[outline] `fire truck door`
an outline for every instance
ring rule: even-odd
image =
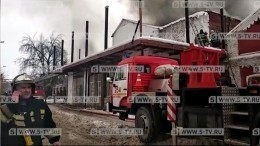
[[[119,66],[117,69],[115,74],[113,83],[112,88],[113,104],[113,106],[118,107],[120,106],[120,102],[123,98],[123,97],[127,96],[128,76],[128,65],[122,65],[124,66]]]

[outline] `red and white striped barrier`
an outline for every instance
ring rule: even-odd
[[[173,77],[171,74],[169,81],[168,79],[167,94],[167,121],[168,119],[171,123],[172,121],[172,130],[176,130],[176,122],[177,124],[176,117],[177,110],[176,107],[176,103],[173,97],[174,96],[172,88],[172,77]],[[172,141],[173,141],[172,145],[176,146],[178,144],[176,135],[173,134],[172,137]]]
[[[172,75],[168,81],[167,92],[167,121],[168,119],[171,123],[172,122],[176,123],[176,112],[177,114],[175,99],[172,97],[174,96],[172,88]]]

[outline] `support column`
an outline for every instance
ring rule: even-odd
[[[68,75],[68,97],[67,102],[68,104],[72,104],[73,89],[73,72],[69,72]]]
[[[84,106],[85,110],[87,108],[86,99],[88,97],[89,93],[88,87],[89,87],[88,83],[89,83],[88,75],[88,71],[87,68],[84,72],[84,95],[85,101]]]
[[[101,108],[104,109],[104,108],[105,102],[104,104],[105,100],[106,96],[107,98],[106,89],[107,88],[106,83],[107,73],[103,73],[102,75],[102,79],[101,84],[102,84],[101,91],[102,89],[101,96]]]

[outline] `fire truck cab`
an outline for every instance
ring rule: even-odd
[[[156,90],[161,92],[165,91],[165,88],[161,87],[162,83],[166,83],[161,81],[156,84],[152,84],[154,79],[159,78],[154,75],[155,68],[161,65],[165,64],[178,65],[178,62],[174,60],[165,58],[149,56],[138,56],[134,57],[128,58],[120,62],[118,65],[117,71],[114,76],[111,91],[112,95],[110,99],[110,103],[115,107],[124,107],[127,109],[131,109],[133,113],[134,112],[133,105],[129,99],[129,97],[133,96],[136,92],[156,92],[152,90],[155,88],[159,88]],[[139,85],[136,82],[138,75],[139,74],[141,81]]]
[[[45,97],[45,91],[43,85],[44,84],[38,83],[37,82],[35,89],[35,94],[33,96],[39,99],[44,99]]]

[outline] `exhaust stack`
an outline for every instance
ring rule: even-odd
[[[85,57],[89,56],[88,55],[88,41],[89,27],[89,23],[90,22],[86,21],[86,34],[85,47]]]
[[[71,64],[73,62],[74,50],[74,30],[72,33],[72,39],[71,52]]]
[[[106,50],[108,46],[108,20],[109,6],[106,6],[105,9],[105,29],[104,44],[104,49]]]
[[[190,30],[189,27],[190,29],[189,20],[189,13],[188,4],[188,0],[185,0],[185,19],[186,33],[186,42],[189,43],[190,43]]]

